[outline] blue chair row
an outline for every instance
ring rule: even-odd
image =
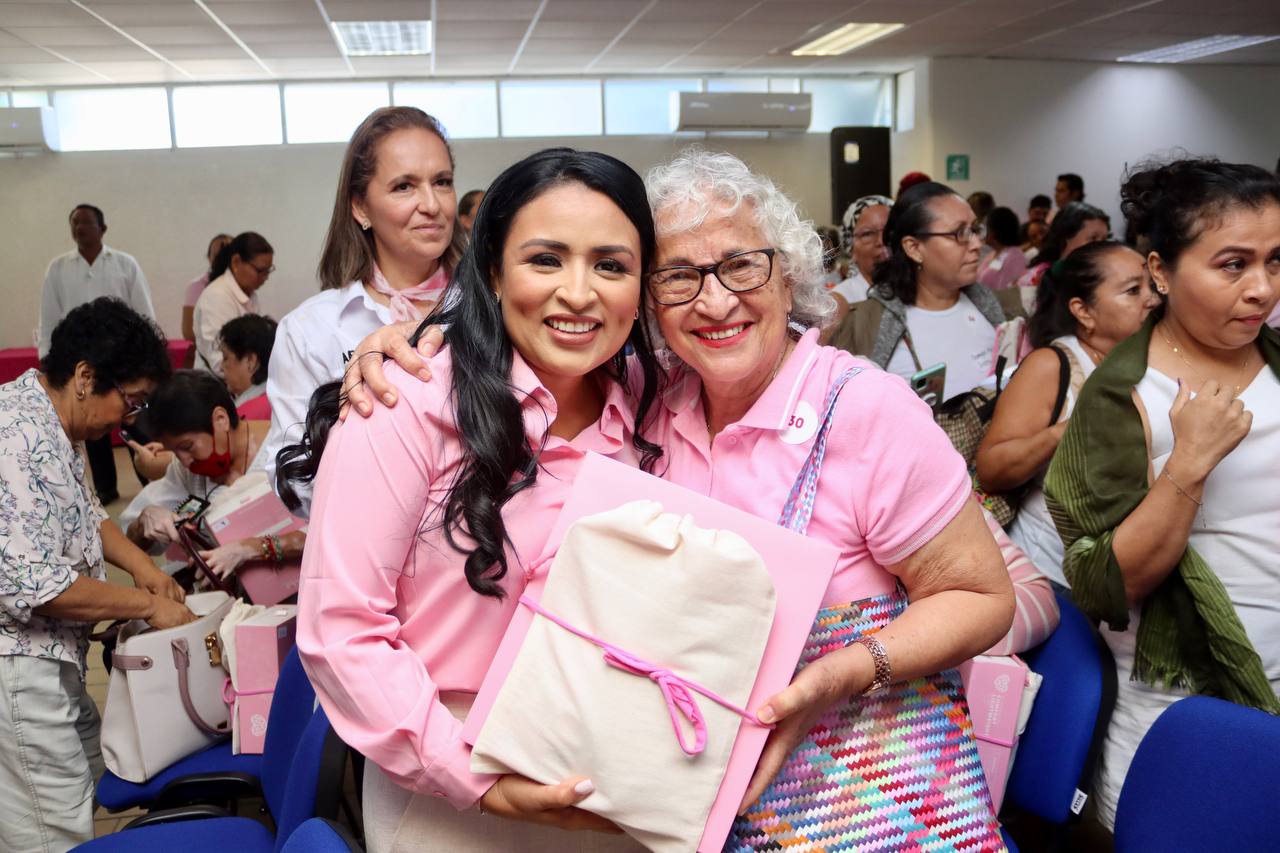
[[[1280,849],[1280,838],[1272,814],[1280,790],[1280,718],[1215,698],[1196,696],[1177,701],[1160,716],[1139,745],[1124,782],[1116,809],[1115,853],[1145,853],[1219,851],[1271,851]]]
[[[138,807],[156,810],[199,802],[232,804],[243,797],[260,796],[265,756],[280,750],[290,755],[311,716],[316,697],[295,650],[286,657],[275,690],[268,720],[268,733],[264,755],[232,755],[230,740],[224,740],[177,762],[144,783],[127,782],[109,771],[99,781],[96,796],[99,804],[112,812]]]
[[[275,824],[275,833],[255,819],[229,816],[225,810],[209,805],[190,805],[148,813],[114,834],[104,836],[75,848],[80,853],[114,853],[182,850],[191,853],[224,853],[233,849],[240,853],[278,853],[295,828],[313,816],[336,817],[348,749],[331,728],[323,709],[316,709],[291,750],[287,750],[283,735],[268,743],[262,767],[261,785],[268,812]]]
[[[1057,844],[1063,842],[1066,826],[1077,820],[1092,790],[1092,782],[1108,727],[1116,696],[1116,672],[1113,657],[1093,624],[1066,595],[1056,595],[1061,615],[1060,625],[1045,643],[1021,655],[1030,667],[1044,678],[1026,728],[1021,738],[1005,797],[1005,811],[1019,810],[1037,816],[1055,827]]]

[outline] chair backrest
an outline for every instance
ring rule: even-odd
[[[1202,850],[1262,851],[1280,849],[1280,837],[1273,822],[1280,782],[1280,718],[1219,699],[1197,696],[1177,701],[1160,716],[1142,740],[1134,756],[1119,797],[1115,827],[1115,853],[1135,853],[1139,851]]]
[[[287,775],[283,778],[276,774],[269,778],[265,771],[269,764],[264,751],[263,794],[276,828],[275,850],[280,851],[290,836],[304,821],[316,816],[333,817],[337,812],[337,804],[343,780],[348,749],[332,729],[323,708],[317,708],[305,729],[289,762]]]
[[[290,651],[282,665],[272,698],[263,750],[262,779],[264,787],[282,784],[287,777],[294,752],[303,733],[312,717],[316,702],[314,690],[305,672],[295,647]]]
[[[1057,594],[1061,616],[1058,628],[1042,645],[1022,655],[1029,667],[1044,677],[1025,731],[1020,739],[1006,795],[1006,802],[1060,826],[1079,815],[1091,790],[1093,776],[1115,702],[1116,674],[1113,657],[1091,622],[1065,595]]]
[[[304,822],[292,833],[280,853],[364,853],[359,844],[345,827],[331,820],[323,818],[313,818]]]

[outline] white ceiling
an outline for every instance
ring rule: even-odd
[[[0,0],[0,86],[58,86],[88,84],[306,78],[616,74],[815,74],[899,70],[917,56],[999,57],[1098,61],[1212,34],[1280,34],[1280,3],[1275,0],[1045,0],[865,0],[859,3],[816,0],[149,0]],[[325,19],[333,21],[431,19],[437,24],[434,56],[344,58]],[[906,29],[842,57],[790,57],[792,48],[849,22],[905,22]],[[1201,60],[1207,63],[1280,65],[1280,40]]]

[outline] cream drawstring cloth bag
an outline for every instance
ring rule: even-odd
[[[580,806],[609,819],[649,849],[663,853],[689,853],[697,848],[741,725],[758,725],[746,710],[775,614],[775,589],[764,562],[752,546],[734,532],[698,528],[689,517],[664,512],[659,502],[642,500],[578,520],[568,530],[554,558],[540,601],[523,596],[520,603],[537,614],[474,744],[471,767],[475,773],[516,773],[549,785],[579,773],[592,779],[596,790]]]

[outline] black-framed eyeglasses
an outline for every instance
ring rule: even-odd
[[[265,268],[259,267],[251,263],[247,264],[261,276],[265,278],[275,271],[276,267],[272,265]]]
[[[921,237],[949,237],[957,243],[962,245],[975,237],[980,241],[984,240],[987,234],[987,227],[983,224],[964,224],[951,231],[945,232],[919,232],[914,236]]]
[[[115,383],[114,387],[121,396],[126,406],[126,411],[122,418],[127,419],[135,417],[147,409],[149,405],[149,401],[145,399],[139,399],[128,393],[119,385]]]
[[[736,253],[715,264],[703,267],[691,266],[671,266],[653,271],[648,278],[650,293],[657,304],[671,306],[685,304],[695,299],[700,293],[707,275],[712,273],[725,288],[736,293],[744,293],[761,287],[770,280],[775,249],[764,248]]]

